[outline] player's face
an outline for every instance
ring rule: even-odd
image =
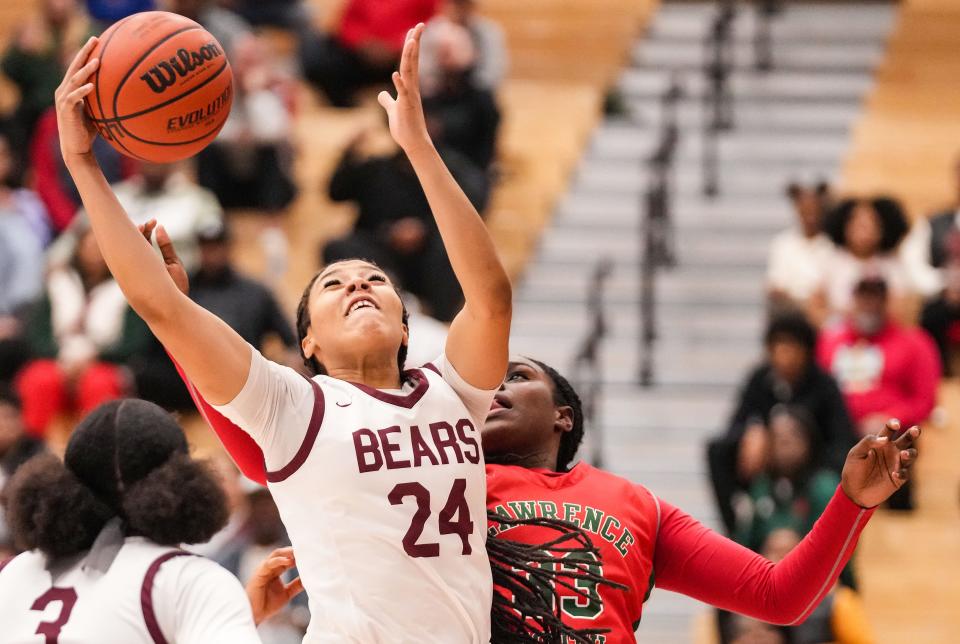
[[[401,344],[407,343],[407,330],[402,321],[403,305],[394,287],[382,270],[366,261],[350,260],[329,265],[315,281],[311,290],[309,308],[310,328],[303,342],[304,355],[312,356],[328,367],[338,364],[355,365],[358,358],[395,360]]]
[[[526,359],[517,357],[510,361],[505,379],[497,393],[481,434],[484,452],[486,456],[511,455],[521,458],[553,450],[554,460],[562,434],[572,428],[572,415],[569,407],[558,407],[554,401],[553,383],[547,374],[536,364]]]

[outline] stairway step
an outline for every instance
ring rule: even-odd
[[[807,102],[813,100],[838,103],[859,104],[873,82],[870,74],[858,73],[824,73],[789,71],[777,71],[764,75],[735,70],[730,76],[729,87],[737,102],[782,103]],[[702,71],[630,68],[621,75],[618,86],[626,97],[661,96],[674,78],[679,80],[688,98],[701,97],[706,93],[708,84]]]
[[[859,104],[827,101],[820,104],[811,103],[777,105],[775,110],[764,104],[735,102],[736,131],[774,133],[807,132],[837,135],[846,135],[859,115]],[[660,97],[635,97],[628,100],[632,123],[629,125],[654,132],[658,131],[663,118]],[[702,101],[682,101],[677,104],[676,111],[677,122],[682,134],[692,133],[699,136],[704,126],[704,107]]]
[[[878,42],[851,43],[843,41],[831,42],[811,42],[807,40],[774,41],[772,48],[773,71],[834,72],[866,74],[882,61],[884,50]],[[658,69],[702,70],[711,53],[703,44],[687,39],[654,38],[641,43],[632,51],[632,59],[635,66]],[[755,50],[752,40],[737,40],[729,51],[736,69],[753,72],[755,68]]]

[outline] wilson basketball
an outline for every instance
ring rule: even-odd
[[[173,162],[196,154],[214,139],[228,117],[233,97],[232,71],[220,43],[198,23],[173,13],[154,11],[135,14],[116,23],[103,33],[90,57],[100,57],[100,64],[93,77],[94,89],[86,98],[87,109],[101,136],[120,152],[131,157],[156,162]]]

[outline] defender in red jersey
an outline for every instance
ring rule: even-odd
[[[514,359],[509,365],[507,377],[497,394],[481,436],[487,462],[488,510],[507,519],[555,516],[578,525],[588,533],[602,555],[595,568],[605,579],[627,586],[627,591],[580,582],[580,594],[566,588],[558,588],[560,612],[564,621],[577,629],[609,629],[594,640],[607,644],[635,642],[634,632],[642,615],[642,605],[654,586],[682,593],[718,607],[774,623],[791,624],[802,622],[829,592],[854,549],[873,508],[904,484],[918,452],[912,445],[920,430],[915,426],[893,441],[900,424],[893,420],[876,436],[867,436],[850,451],[844,467],[842,485],[809,535],[780,563],[776,565],[707,528],[640,485],[582,463],[569,467],[584,433],[579,398],[566,379],[546,365],[529,359]],[[513,528],[491,520],[488,534],[530,543],[542,543],[545,536],[537,527],[523,525]]]

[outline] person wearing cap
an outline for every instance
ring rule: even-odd
[[[868,275],[855,285],[850,312],[841,322],[821,333],[817,350],[817,358],[822,367],[831,372],[838,381],[849,411],[861,434],[865,435],[883,425],[884,419],[891,417],[900,418],[904,427],[922,423],[928,418],[936,403],[937,389],[941,376],[940,362],[934,343],[923,329],[900,326],[888,313],[888,284],[882,277]],[[910,507],[908,491],[891,497],[891,507],[898,507],[898,497]]]

